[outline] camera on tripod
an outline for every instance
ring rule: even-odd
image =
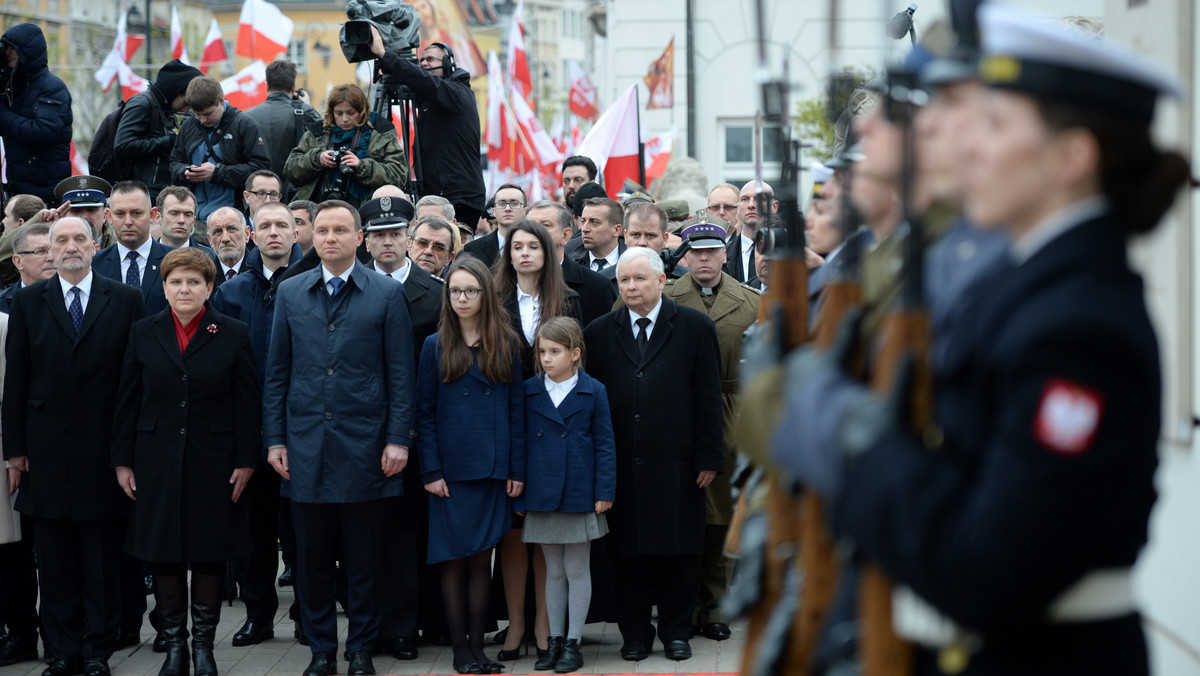
[[[415,52],[420,43],[419,30],[422,23],[413,6],[399,0],[349,0],[346,6],[347,21],[340,30],[339,40],[343,53],[349,62],[355,63],[376,58],[370,48],[372,40],[372,26],[379,31],[386,51],[397,52],[416,63],[417,59]]]

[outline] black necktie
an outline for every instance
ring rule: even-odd
[[[603,258],[597,258],[594,262],[595,266],[595,270],[598,272],[603,270],[608,264],[607,259]]]
[[[77,333],[80,329],[83,316],[83,311],[80,296],[81,290],[77,287],[73,287],[69,290],[73,296],[72,300],[68,308],[68,312]]]
[[[648,342],[648,329],[651,324],[651,320],[645,316],[635,321],[639,328],[636,338],[636,342],[638,346],[640,354],[644,356]]]
[[[140,287],[141,281],[140,268],[138,264],[138,255],[136,251],[130,251],[126,257],[129,262],[125,282],[128,285]]]
[[[229,269],[226,273],[225,277],[226,281],[230,280],[237,274],[235,269]]]

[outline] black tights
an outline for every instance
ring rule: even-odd
[[[488,660],[483,651],[485,626],[487,618],[490,579],[491,549],[464,558],[442,562],[442,586],[448,624],[452,641],[455,665],[474,660],[485,664]]]
[[[211,562],[173,563],[146,563],[151,574],[155,576],[178,575],[185,576],[189,568],[196,575],[216,575],[223,576],[225,569],[225,561]]]

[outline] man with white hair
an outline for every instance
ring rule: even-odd
[[[662,297],[666,280],[660,255],[646,247],[630,247],[619,257],[615,271],[623,306],[593,321],[585,331],[589,373],[606,385],[614,426],[618,464],[618,495],[609,519],[617,561],[617,574],[625,589],[618,603],[619,628],[623,637],[622,658],[633,661],[647,658],[656,632],[651,622],[651,604],[658,603],[658,636],[669,660],[690,659],[691,622],[700,584],[700,562],[705,536],[705,488],[724,468],[720,354],[715,326],[706,314]]]

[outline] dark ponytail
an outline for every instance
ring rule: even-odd
[[[1181,187],[1192,184],[1191,169],[1187,159],[1175,151],[1163,151],[1153,143],[1148,126],[1096,110],[1085,110],[1052,102],[1039,101],[1038,106],[1044,122],[1049,128],[1060,131],[1072,128],[1083,128],[1094,135],[1100,148],[1100,164],[1099,169],[1101,188],[1129,235],[1149,233],[1154,230],[1176,198]]]

